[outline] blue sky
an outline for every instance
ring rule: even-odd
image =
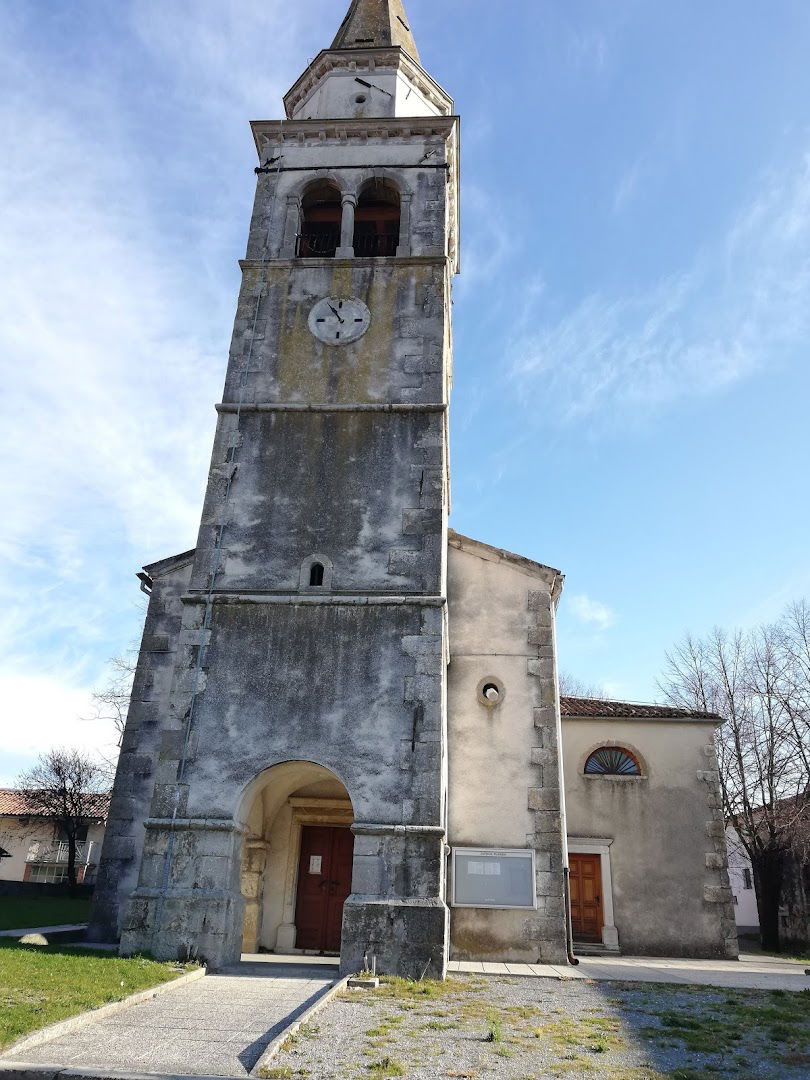
[[[810,7],[802,0],[685,0],[669,5],[630,0],[405,0],[426,68],[453,94],[463,119],[462,272],[455,293],[455,381],[452,419],[453,527],[557,567],[568,575],[560,617],[560,665],[574,676],[635,700],[653,699],[665,651],[686,632],[770,620],[787,601],[810,593],[807,405],[810,386]],[[224,370],[255,178],[249,120],[280,116],[282,94],[338,27],[347,0],[72,0],[0,4],[0,204],[0,353],[4,373],[2,579],[0,586],[1,783],[54,743],[102,746],[112,740],[105,725],[88,720],[90,689],[105,679],[105,662],[137,638],[143,613],[134,573],[142,564],[193,545]]]

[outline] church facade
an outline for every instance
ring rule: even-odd
[[[285,119],[252,124],[259,159],[256,194],[202,520],[195,550],[146,566],[140,576],[149,605],[94,900],[91,937],[119,941],[122,952],[201,957],[217,968],[259,949],[339,953],[343,971],[358,971],[373,960],[382,972],[443,977],[448,958],[566,962],[574,938],[597,949],[712,956],[735,955],[736,943],[711,737],[717,719],[668,709],[559,699],[554,622],[564,580],[560,572],[449,530],[448,417],[452,359],[451,282],[458,269],[459,123],[450,98],[423,68],[401,0],[354,0],[333,44],[317,56],[285,97]]]

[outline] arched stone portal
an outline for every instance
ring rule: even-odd
[[[242,951],[250,954],[262,948],[283,954],[295,951],[339,952],[343,901],[351,889],[353,838],[350,828],[354,820],[353,806],[346,787],[332,771],[311,761],[288,761],[264,770],[245,790],[240,817],[244,832],[241,869],[241,892],[245,899]]]

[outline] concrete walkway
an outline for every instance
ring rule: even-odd
[[[633,981],[701,985],[731,988],[803,990],[810,989],[810,976],[805,975],[804,963],[754,954],[741,954],[740,961],[722,960],[718,961],[647,957],[582,957],[578,966],[558,965],[530,965],[498,963],[450,961],[449,973],[458,972],[543,978]]]
[[[30,1049],[22,1049],[17,1057],[1,1058],[5,1066],[17,1061],[66,1067],[108,1070],[113,1073],[181,1074],[240,1077],[247,1076],[269,1043],[338,979],[338,967],[332,963],[298,963],[268,955],[250,959],[106,1018],[90,1021],[75,1031]]]

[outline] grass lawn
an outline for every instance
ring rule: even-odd
[[[356,1080],[402,1076],[415,1080],[497,1078],[501,1080],[529,1080],[540,1077],[567,1080],[717,1080],[728,1077],[766,1080],[806,1080],[810,1073],[810,992],[737,990],[695,986],[462,976],[439,982],[414,983],[386,978],[378,991],[346,991],[286,1041],[279,1055],[261,1072],[265,1080],[305,1077],[315,1080]]]
[[[120,1000],[133,993],[174,979],[194,966],[157,962],[143,958],[120,958],[113,954],[52,946],[24,946],[8,939],[0,939],[0,1048],[36,1029],[110,1002]]]
[[[89,898],[49,897],[0,897],[0,930],[60,925],[87,922],[91,905]]]

